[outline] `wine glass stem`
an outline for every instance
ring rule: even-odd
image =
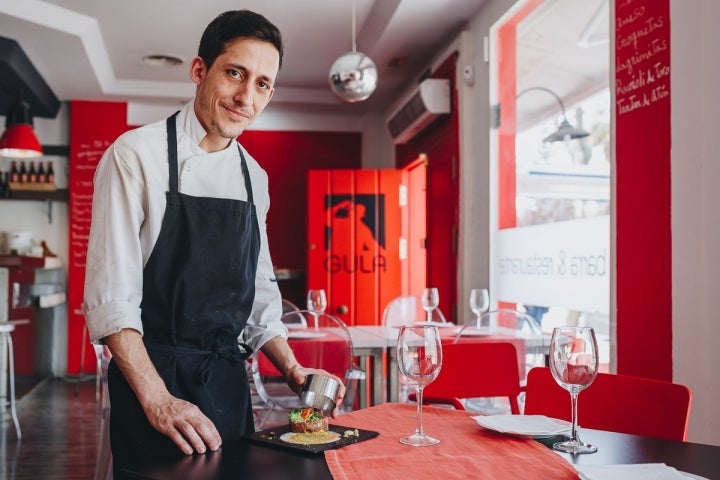
[[[416,414],[417,420],[416,435],[424,436],[422,416],[423,392],[424,386],[420,385],[416,385],[416,389],[417,409]]]
[[[318,318],[319,316],[317,311],[313,309],[312,314],[314,318],[314,328],[315,330],[319,330],[319,324],[318,326],[319,321]]]
[[[570,390],[571,402],[571,418],[572,422],[571,433],[571,441],[577,441],[578,439],[577,435],[578,419],[578,400],[579,392]]]

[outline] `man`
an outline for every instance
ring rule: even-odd
[[[295,391],[299,391],[310,370],[299,365],[287,343],[287,331],[280,321],[281,298],[273,273],[264,223],[269,205],[267,174],[235,140],[271,100],[284,49],[279,31],[267,19],[251,11],[226,11],[210,23],[202,36],[197,57],[191,61],[190,77],[197,86],[195,98],[169,119],[130,131],[118,138],[103,155],[95,176],[93,211],[86,266],[85,313],[92,340],[107,344],[113,358],[108,370],[111,404],[111,444],[116,465],[143,453],[205,453],[254,429],[244,359],[259,347],[272,360]],[[343,386],[337,400],[340,405],[345,390]]]

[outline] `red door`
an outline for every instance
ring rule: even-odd
[[[393,297],[408,293],[407,272],[408,265],[407,240],[402,234],[403,224],[407,224],[407,194],[400,191],[406,188],[407,173],[399,170],[314,170],[309,172],[308,187],[308,242],[307,289],[326,289],[328,304],[327,311],[337,315],[349,325],[376,325],[380,323],[383,308]]]

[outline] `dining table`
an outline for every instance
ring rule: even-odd
[[[365,345],[373,345],[374,349],[362,353],[372,352],[373,368],[369,387],[371,394],[371,405],[377,405],[384,402],[399,402],[399,375],[396,352],[399,327],[393,326],[378,326],[362,325],[349,327],[351,337],[364,339]],[[527,348],[543,348],[542,339],[539,340],[540,345],[535,345],[535,341],[518,336],[514,331],[507,329],[499,329],[494,332],[477,332],[471,327],[466,327],[462,335],[458,335],[463,326],[447,323],[438,327],[443,344],[457,341],[465,343],[512,342],[518,352],[518,360],[521,377],[524,377],[525,367],[525,353]],[[385,360],[381,360],[381,352],[384,352]]]
[[[385,403],[341,415],[331,420],[331,424],[377,432],[377,436],[339,448],[331,448],[319,453],[300,452],[281,444],[268,444],[246,439],[224,444],[219,451],[202,455],[180,456],[171,459],[141,458],[122,471],[128,478],[149,479],[265,479],[280,480],[289,479],[338,480],[399,478],[428,479],[509,478],[578,479],[576,465],[604,465],[661,463],[686,473],[709,479],[720,479],[720,446],[653,438],[581,428],[582,439],[598,446],[597,454],[571,455],[552,450],[552,443],[568,438],[562,435],[539,439],[528,436],[507,435],[481,427],[473,418],[475,413],[438,407],[423,407],[423,425],[426,432],[441,440],[439,444],[427,447],[414,447],[401,444],[398,438],[414,431],[416,426],[416,406],[411,404]]]

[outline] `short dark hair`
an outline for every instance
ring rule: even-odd
[[[227,11],[217,16],[206,28],[201,38],[198,55],[204,61],[206,68],[210,69],[215,60],[226,48],[228,43],[239,38],[249,38],[268,42],[275,46],[279,53],[279,66],[282,66],[283,46],[281,34],[278,28],[263,16],[249,10],[241,10]]]

